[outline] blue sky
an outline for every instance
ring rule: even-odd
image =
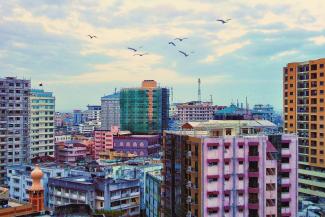
[[[255,0],[232,0],[219,2],[215,0],[157,0],[153,1],[141,0],[100,0],[96,1],[80,0],[13,0],[0,2],[0,76],[16,76],[31,79],[34,87],[40,82],[44,83],[44,90],[53,91],[57,98],[57,111],[66,111],[78,108],[85,108],[87,104],[100,104],[100,97],[113,92],[115,88],[139,86],[143,79],[156,79],[161,86],[174,87],[174,102],[197,100],[197,79],[202,78],[202,98],[207,101],[212,93],[215,104],[227,105],[233,100],[243,101],[247,95],[250,105],[261,103],[270,103],[280,110],[282,106],[282,68],[286,63],[320,58],[324,57],[325,45],[325,1],[319,0],[304,1],[300,0]],[[134,56],[127,48],[128,46],[135,47],[143,46],[140,51],[150,53],[144,57]],[[177,43],[176,48],[167,44],[176,37],[187,37],[190,39]],[[195,51],[186,59],[176,50]],[[223,25],[215,21],[218,18],[232,18],[228,24]],[[95,34],[99,38],[90,40],[87,34]]]

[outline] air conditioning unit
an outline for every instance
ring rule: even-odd
[[[186,155],[187,158],[189,158],[193,155],[191,155],[191,151],[188,151]]]
[[[191,217],[192,215],[191,216],[191,211],[188,211],[186,215],[186,217]]]
[[[190,166],[188,166],[187,171],[186,169],[187,173],[191,173],[192,171],[192,167]]]
[[[191,181],[188,181],[186,185],[187,188],[191,188],[192,184]]]

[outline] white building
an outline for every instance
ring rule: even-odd
[[[63,142],[72,140],[72,136],[70,134],[64,135],[66,134],[62,135],[55,135],[55,143],[59,142]]]
[[[83,115],[85,119],[85,121],[95,121],[100,122],[101,116],[101,106],[93,105],[88,105],[87,108],[87,110],[83,112]]]
[[[54,156],[54,131],[55,125],[54,127],[55,105],[55,98],[51,92],[45,92],[44,90],[36,89],[32,89],[30,99],[31,104],[30,105],[30,114],[31,114],[30,118],[31,122],[30,127],[30,139],[29,156],[29,160],[35,157],[40,156]]]
[[[172,106],[171,107],[172,118],[175,120],[181,122],[179,123],[184,123],[192,121],[200,121],[213,120],[213,115],[215,110],[217,110],[218,106],[214,106],[211,102],[204,102],[192,101],[194,102],[182,103],[178,103]]]

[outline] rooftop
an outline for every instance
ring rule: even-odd
[[[119,99],[120,98],[120,94],[118,91],[117,93],[106,95],[101,98],[102,99]]]
[[[276,125],[269,121],[265,120],[208,120],[210,121],[191,122],[185,123],[190,126],[194,129],[198,129],[207,130],[214,129],[233,128],[272,128],[276,127]]]

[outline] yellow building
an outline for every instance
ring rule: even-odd
[[[284,129],[286,133],[297,133],[299,138],[299,177],[298,181],[300,186],[299,191],[301,197],[308,196],[315,196],[325,198],[325,148],[324,144],[325,140],[324,135],[325,133],[324,122],[325,110],[324,96],[325,88],[325,58],[322,59],[289,63],[284,67],[283,72],[284,119]]]

